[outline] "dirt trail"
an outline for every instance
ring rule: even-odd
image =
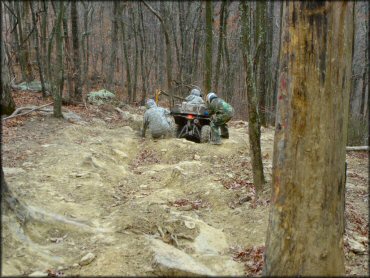
[[[244,265],[232,260],[232,247],[239,246],[244,247],[264,245],[268,216],[268,203],[269,189],[265,192],[260,201],[254,202],[248,140],[244,123],[234,123],[230,130],[230,140],[224,140],[221,146],[195,143],[184,139],[142,140],[137,131],[123,124],[113,126],[98,118],[84,124],[72,124],[47,118],[42,121],[29,121],[20,129],[31,134],[43,130],[38,139],[19,139],[16,143],[4,145],[6,179],[17,195],[29,205],[49,214],[58,215],[59,221],[40,221],[27,223],[25,231],[19,227],[12,215],[3,217],[3,275],[27,275],[35,271],[45,271],[49,269],[60,269],[67,275],[116,275],[185,274],[200,273],[222,275],[244,275]],[[270,186],[273,139],[273,129],[264,129],[262,133],[262,145],[267,182],[266,189]],[[171,267],[171,256],[179,256],[189,268]],[[93,253],[96,257],[91,263],[81,266],[77,264],[86,253]],[[11,163],[8,156],[22,157],[18,162]]]

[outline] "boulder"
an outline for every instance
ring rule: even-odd
[[[81,122],[82,120],[82,118],[80,116],[73,112],[63,112],[62,115],[63,113],[63,118],[70,122],[74,123]]]
[[[197,276],[203,276],[217,275],[207,267],[200,263],[194,260],[191,256],[180,250],[157,239],[149,238],[152,250],[154,251],[153,266],[153,271],[155,275],[166,276],[190,276],[188,275]]]
[[[94,105],[100,105],[105,103],[109,103],[115,100],[116,97],[115,94],[107,90],[103,89],[99,91],[94,91],[87,94],[87,96],[88,102]]]

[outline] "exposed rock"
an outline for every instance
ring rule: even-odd
[[[195,154],[194,156],[194,160],[200,160],[201,157],[199,155]]]
[[[62,112],[63,116],[63,118],[70,122],[74,123],[81,122],[82,120],[82,118],[80,116],[73,112]]]
[[[48,273],[40,271],[36,271],[28,275],[30,277],[47,277],[48,275]]]
[[[115,98],[115,94],[104,89],[101,89],[103,90],[88,93],[87,96],[88,102],[94,105],[99,105],[113,101]]]
[[[199,235],[195,238],[194,243],[194,247],[195,251],[199,254],[210,254],[215,255],[220,254],[224,251],[228,249],[227,241],[224,233],[220,230],[212,227],[208,225],[202,221],[198,220],[197,223],[199,227],[200,231]]]
[[[365,246],[361,243],[356,241],[356,240],[349,238],[348,237],[348,242],[350,250],[357,254],[363,254],[367,251],[366,250]]]
[[[9,176],[21,174],[26,173],[26,171],[24,169],[20,168],[15,168],[3,167],[3,170],[5,175],[9,175]]]
[[[111,150],[121,158],[127,159],[128,157],[128,155],[124,152],[120,150],[116,149],[113,149]]]
[[[186,275],[204,275],[208,276],[216,274],[208,268],[202,264],[195,261],[191,256],[180,250],[157,239],[150,238],[151,247],[154,252],[153,266],[153,270],[154,274],[159,275],[183,276]]]
[[[86,265],[90,264],[95,258],[96,257],[95,254],[94,254],[90,252],[88,253],[83,257],[81,259],[79,263],[79,265],[83,266]]]

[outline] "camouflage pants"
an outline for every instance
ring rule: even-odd
[[[215,142],[219,142],[221,141],[221,137],[225,138],[229,138],[228,128],[226,123],[232,118],[232,116],[225,114],[217,114],[212,117],[212,119],[210,124],[211,130],[211,141]],[[220,132],[221,129],[221,134]]]

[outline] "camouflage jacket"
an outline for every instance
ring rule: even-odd
[[[144,117],[144,123],[142,133],[143,138],[145,135],[146,130],[148,127],[151,133],[151,134],[155,136],[166,135],[170,128],[170,124],[165,115],[169,115],[169,111],[161,107],[152,107],[145,112]]]
[[[190,95],[185,98],[185,99],[188,103],[193,104],[204,104],[204,99],[203,101],[202,97],[193,95]]]
[[[208,106],[209,115],[219,114],[223,114],[227,115],[231,117],[234,115],[234,111],[233,107],[222,99],[220,98],[214,98]]]

